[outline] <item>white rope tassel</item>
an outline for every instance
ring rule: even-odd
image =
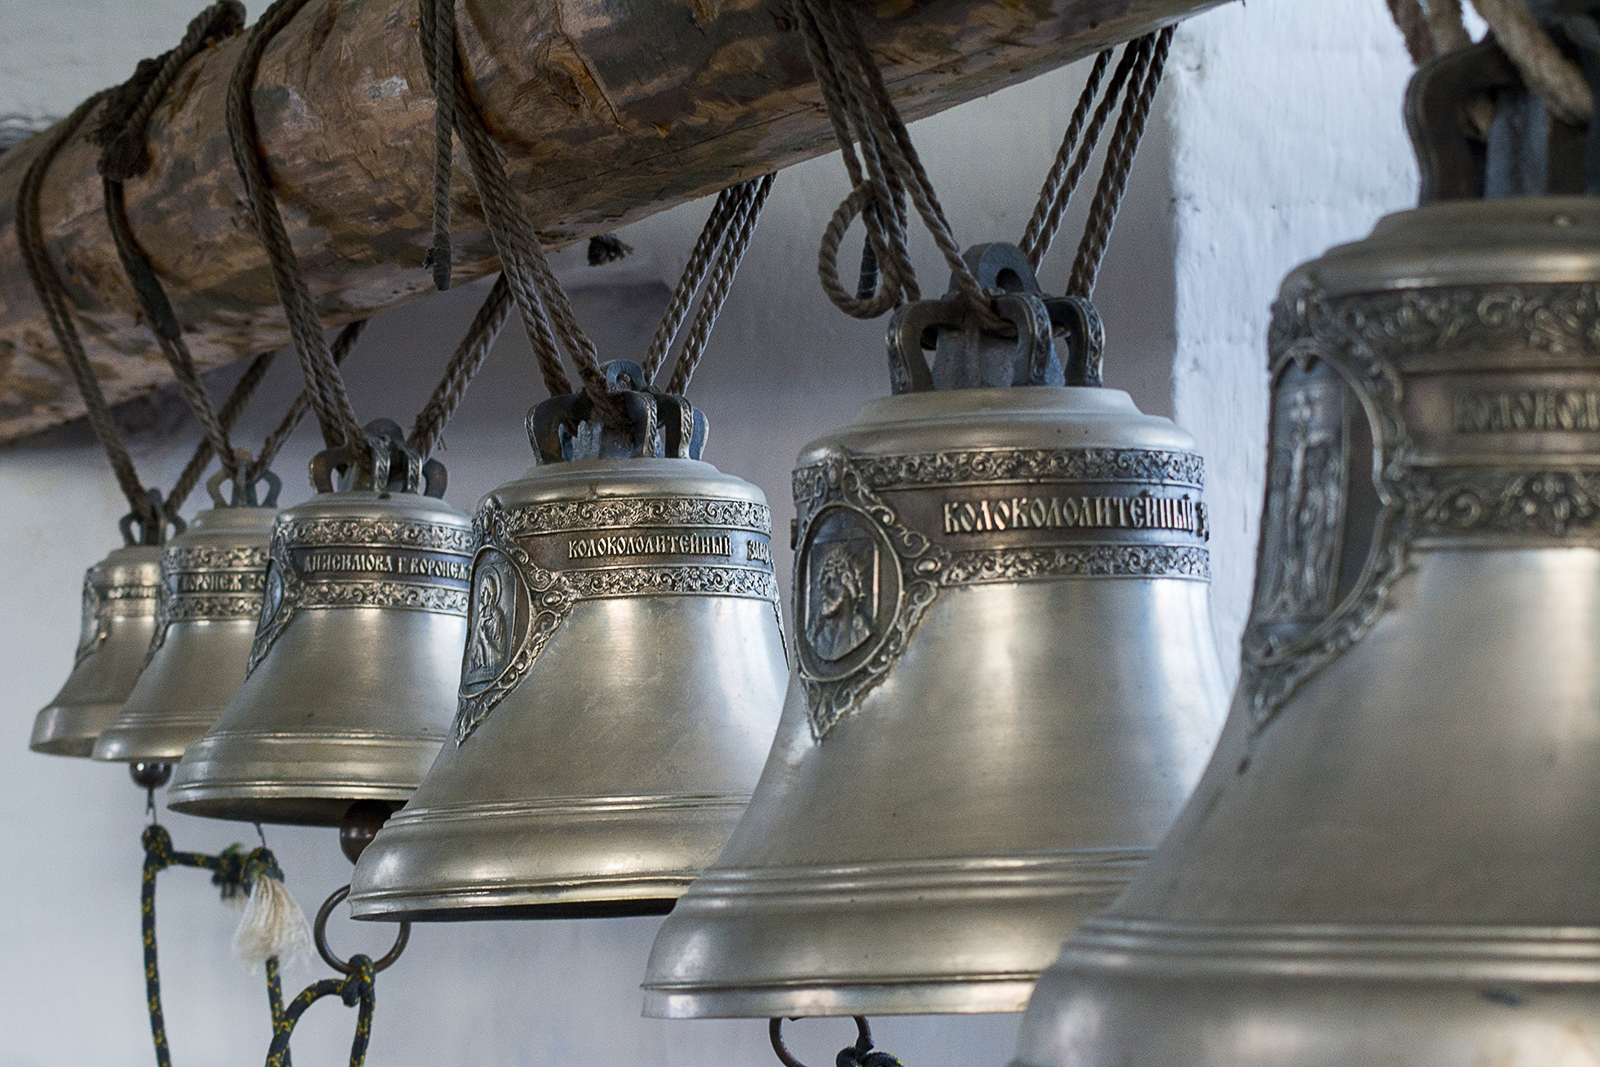
[[[255,969],[275,955],[283,966],[310,954],[311,938],[310,926],[303,911],[282,882],[262,873],[255,880],[234,939],[234,949],[238,957]]]

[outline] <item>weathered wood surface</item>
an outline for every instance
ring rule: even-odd
[[[581,239],[830,149],[830,131],[785,0],[464,0],[457,13],[464,62],[478,106],[501,144],[531,216],[554,245]],[[417,42],[415,0],[316,0],[275,39],[262,63],[253,97],[270,171],[314,293],[329,325],[340,324],[433,292],[422,258],[429,244],[433,103]],[[242,36],[193,61],[150,123],[154,167],[126,188],[132,223],[168,288],[198,362],[209,368],[287,343],[286,329],[229,155],[223,117],[225,90]],[[908,119],[926,116],[1046,71],[1220,0],[885,0],[862,14],[869,40]],[[75,300],[85,341],[113,402],[171,380],[150,335],[140,326],[104,220],[95,150],[80,136],[64,147],[51,170],[42,205],[51,255]],[[0,441],[75,417],[82,412],[23,267],[12,222],[14,193],[38,145],[38,138],[0,155]],[[459,144],[455,185],[455,280],[464,282],[498,268]]]

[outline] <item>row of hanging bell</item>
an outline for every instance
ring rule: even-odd
[[[280,512],[273,527],[259,614],[240,687],[211,727],[185,749],[168,794],[168,806],[183,813],[259,822],[340,825],[353,806],[364,803],[396,809],[411,795],[445,738],[465,623],[472,544],[468,518],[441,500],[447,478],[443,465],[408,448],[401,429],[388,419],[368,424],[363,441],[319,453],[311,464],[313,499]]]
[[[659,931],[644,979],[645,1015],[675,1017],[840,1015],[1019,1011],[1063,940],[1084,917],[1109,903],[1151,853],[1195,783],[1221,724],[1226,698],[1211,635],[1202,462],[1190,437],[1166,419],[1142,415],[1124,392],[1100,387],[1100,323],[1087,300],[1043,297],[1025,257],[1012,245],[974,247],[966,259],[1016,333],[1010,339],[979,329],[958,296],[908,305],[892,320],[889,349],[894,396],[869,403],[854,423],[807,446],[797,459],[794,594],[798,656],[776,738],[749,808],[720,857],[680,900]]]
[[[640,366],[620,360],[605,365],[607,387],[630,419],[624,430],[604,424],[584,392],[545,400],[530,413],[528,428],[538,463],[527,475],[486,495],[476,513],[470,611],[453,727],[436,762],[410,802],[384,825],[356,865],[349,899],[356,918],[400,920],[579,917],[664,913],[723,846],[749,800],[778,719],[786,665],[770,543],[771,515],[761,490],[701,460],[707,420],[683,398],[651,389]]]
[[[1274,311],[1268,476],[1253,604],[1237,697],[1213,761],[1169,839],[1115,906],[1084,925],[1040,984],[1024,1021],[1016,1063],[1030,1067],[1111,1067],[1130,1063],[1201,1067],[1596,1067],[1600,1062],[1600,436],[1600,202],[1585,192],[1582,132],[1550,121],[1494,43],[1445,56],[1414,77],[1406,109],[1425,183],[1421,207],[1384,218],[1368,239],[1335,249],[1288,275]],[[1459,133],[1462,104],[1478,91],[1502,94],[1486,153]]]
[[[258,499],[256,482],[234,481],[231,501],[221,495],[226,472],[219,472],[206,485],[215,506],[200,511],[184,531],[170,540],[160,551],[160,592],[152,637],[137,681],[114,719],[93,742],[94,759],[137,763],[176,764],[188,744],[204,733],[220,715],[242,682],[263,600],[268,549],[281,482],[268,470],[257,480],[266,487],[266,495]],[[240,452],[241,471],[249,456]]]

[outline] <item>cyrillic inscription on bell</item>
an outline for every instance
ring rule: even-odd
[[[1600,393],[1600,201],[1575,196],[1439,202],[1384,218],[1367,240],[1334,249],[1285,280],[1271,330],[1273,404],[1257,583],[1235,708],[1204,778],[1157,855],[1113,907],[1083,924],[1040,983],[1023,1025],[1017,1062],[1032,1067],[1109,1067],[1131,1063],[1200,1067],[1443,1067],[1600,1065],[1600,576],[1600,441],[1587,398]]]
[[[82,617],[80,639],[69,678],[51,702],[37,714],[29,746],[34,752],[83,757],[91,756],[97,737],[113,722],[137,681],[156,627],[160,588],[160,547],[152,545],[132,545],[115,550],[86,572],[82,589]]]
[[[188,745],[218,718],[242,682],[263,600],[269,547],[276,512],[277,478],[270,475],[272,490],[267,506],[224,506],[219,494],[216,507],[203,511],[161,550],[162,593],[154,633],[140,678],[117,716],[95,742],[95,759],[175,763]]]
[[[547,401],[529,421],[542,466],[485,497],[477,512],[471,612],[454,731],[415,797],[383,827],[356,865],[350,900],[356,918],[413,919],[585,916],[662,913],[722,847],[750,797],[777,723],[786,669],[770,543],[771,514],[759,489],[698,460],[705,420],[680,398],[637,387],[644,373],[632,363],[611,363],[607,377],[636,414],[631,440],[623,440],[590,416],[584,394]]]
[[[1018,329],[1014,340],[965,332],[958,301],[909,306],[891,327],[893,375],[903,394],[869,403],[855,423],[806,447],[795,469],[797,669],[776,742],[750,808],[718,862],[691,887],[662,926],[645,975],[646,1014],[686,1017],[1017,1011],[1064,938],[1085,915],[1109,902],[1153,849],[1195,782],[1222,719],[1222,677],[1211,642],[1202,464],[1191,439],[1168,420],[1141,415],[1125,393],[1100,388],[1092,306],[1042,298],[1023,256],[1010,246],[984,246],[968,255],[988,285],[1005,269],[1026,280],[995,303]],[[1050,340],[1052,319],[1077,323],[1065,367]],[[931,369],[915,346],[929,321],[943,326]]]
[[[379,801],[398,807],[414,791],[448,731],[465,637],[472,536],[466,515],[423,491],[443,492],[443,468],[408,451],[398,427],[384,420],[369,425],[365,457],[326,451],[312,465],[317,494],[311,501],[281,511],[274,527],[260,614],[242,684],[214,726],[186,749],[167,795],[172,809],[198,815],[266,822],[337,825],[355,801]],[[342,468],[351,487],[334,491],[334,473]]]

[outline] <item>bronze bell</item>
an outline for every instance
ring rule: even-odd
[[[406,448],[399,426],[383,419],[369,425],[364,446],[325,451],[312,463],[313,500],[281,511],[274,526],[261,613],[242,686],[212,727],[186,749],[167,795],[173,811],[260,822],[338,825],[353,803],[370,800],[398,808],[415,789],[446,735],[464,638],[472,538],[467,516],[442,501],[444,468]]]
[[[82,625],[73,669],[58,695],[36,717],[29,746],[34,752],[83,757],[91,756],[97,737],[115,718],[139,677],[156,625],[160,586],[160,546],[130,543],[87,570],[82,589]]]
[[[1431,88],[1504,59],[1475,48],[1419,72],[1408,104],[1428,189],[1448,197],[1381,220],[1371,236],[1294,270],[1282,286],[1270,335],[1272,394],[1267,484],[1253,606],[1232,715],[1197,792],[1145,872],[1109,910],[1084,924],[1040,983],[1024,1021],[1016,1063],[1048,1067],[1162,1064],[1177,1067],[1597,1067],[1600,1054],[1600,200],[1569,195],[1467,200],[1472,159],[1455,134],[1460,97],[1435,98]]]
[[[529,417],[538,467],[485,497],[477,511],[471,606],[454,729],[415,797],[378,832],[356,866],[349,899],[354,917],[391,920],[601,916],[663,913],[722,848],[750,797],[776,727],[787,672],[770,544],[771,516],[762,491],[700,460],[706,420],[682,398],[650,390],[639,366],[618,360],[605,366],[609,387],[633,421],[625,433],[602,424],[585,393],[545,401]]]
[[[854,423],[805,447],[795,470],[797,664],[777,737],[749,808],[719,860],[691,886],[660,929],[644,979],[646,1015],[680,1017],[1019,1011],[1064,938],[1084,916],[1110,902],[1158,842],[1196,780],[1219,727],[1225,698],[1210,627],[1202,462],[1190,437],[1166,419],[1141,415],[1124,392],[1099,387],[1099,319],[1086,300],[1044,298],[1025,257],[1011,245],[974,248],[968,261],[1016,332],[1010,340],[976,328],[958,297],[908,305],[891,324],[889,352],[896,395],[869,403]]]
[[[113,722],[100,734],[94,746],[93,758],[113,761],[176,763],[188,744],[203,733],[222,712],[242,682],[262,604],[268,552],[280,485],[275,475],[265,472],[268,494],[258,506],[253,485],[237,487],[232,505],[223,499],[220,486],[226,474],[219,472],[208,485],[215,507],[201,511],[183,532],[161,548],[161,592],[154,632],[139,679]]]

